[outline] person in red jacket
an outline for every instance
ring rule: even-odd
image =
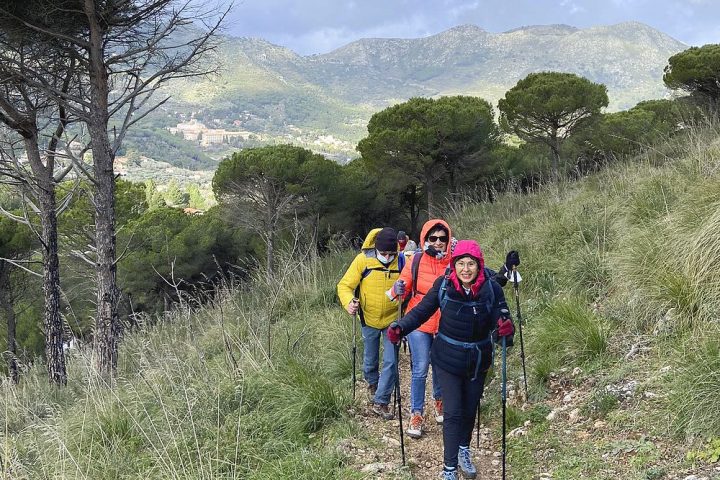
[[[411,311],[422,299],[432,286],[435,280],[445,273],[450,261],[451,229],[446,221],[439,219],[431,219],[423,225],[420,237],[423,250],[415,252],[405,265],[389,296],[396,301],[408,301],[406,311]],[[411,416],[407,433],[412,438],[418,438],[422,436],[424,420],[426,382],[430,361],[430,351],[434,337],[437,332],[440,315],[439,309],[420,327],[408,335],[412,365],[410,391]],[[443,423],[443,409],[442,392],[433,369],[433,397],[435,401],[435,419],[437,423]]]

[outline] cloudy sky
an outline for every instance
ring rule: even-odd
[[[554,24],[562,23],[582,28],[595,25],[604,25],[633,20],[643,22],[689,45],[702,45],[708,43],[720,43],[720,0],[236,0],[236,6],[229,23],[229,33],[235,36],[258,37],[292,49],[301,54],[325,53],[357,39],[373,37],[413,38],[432,35],[457,25],[474,24],[490,32],[498,33],[525,25]]]

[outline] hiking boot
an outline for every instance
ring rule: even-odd
[[[418,411],[412,414],[407,432],[408,436],[416,439],[422,437],[423,428],[423,424],[424,420],[422,416]]]
[[[387,404],[374,403],[372,409],[373,413],[379,416],[385,420],[392,420],[394,417],[394,413]]]
[[[440,476],[440,480],[458,480],[458,474],[456,469],[452,470],[446,470],[444,468]]]
[[[443,409],[443,403],[442,399],[436,399],[435,402],[435,419],[436,423],[441,424],[442,424],[444,420]]]
[[[368,392],[369,395],[371,399],[375,397],[374,396],[377,390],[377,384],[369,384],[367,388]]]
[[[460,447],[458,454],[458,461],[460,468],[462,474],[464,478],[472,479],[476,478],[477,471],[472,461],[471,455],[470,451],[468,447]]]

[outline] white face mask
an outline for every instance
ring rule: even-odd
[[[380,253],[376,251],[376,257],[380,262],[384,264],[388,264],[392,262],[393,261],[395,257],[394,255],[384,256],[380,254]]]

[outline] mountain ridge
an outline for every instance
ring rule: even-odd
[[[372,114],[390,105],[418,96],[468,95],[479,96],[496,105],[498,100],[521,79],[533,72],[554,71],[574,73],[607,86],[610,99],[609,111],[627,109],[644,100],[668,97],[669,93],[661,79],[668,57],[687,48],[685,44],[643,23],[632,21],[583,29],[567,25],[529,25],[499,33],[491,33],[476,25],[462,24],[430,36],[410,39],[392,38],[373,38],[359,39],[326,53],[303,56],[285,47],[254,37],[226,37],[216,55],[222,69],[217,76],[179,80],[167,88],[173,99],[154,119],[155,128],[166,128],[193,117],[215,127],[245,130],[257,135],[261,143],[295,143],[343,161],[357,155],[353,145],[366,134],[365,127]],[[247,144],[213,146],[207,153],[218,159]],[[320,140],[327,135],[344,143],[344,147],[329,147]]]

